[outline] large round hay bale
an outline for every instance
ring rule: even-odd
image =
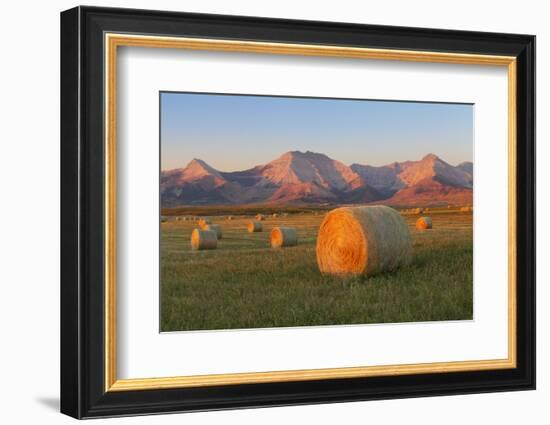
[[[270,235],[270,241],[272,248],[277,248],[284,247],[293,246],[297,245],[298,240],[297,233],[296,229],[292,227],[276,227],[271,230]]]
[[[218,240],[222,239],[222,230],[220,225],[216,224],[208,224],[203,227],[203,230],[210,230],[215,232]]]
[[[261,222],[257,221],[253,221],[253,222],[248,223],[247,228],[248,232],[251,233],[256,232],[260,232],[263,230],[263,226]]]
[[[473,212],[473,207],[470,206],[460,207],[460,212]]]
[[[206,225],[212,224],[212,220],[210,218],[206,217],[199,219],[199,228],[200,226],[203,230],[204,229]]]
[[[432,229],[432,219],[429,217],[420,217],[416,222],[416,228],[417,230],[421,230]]]
[[[325,217],[320,227],[317,242],[316,250],[318,266],[322,273],[341,275],[371,275],[381,271],[390,270],[410,263],[412,256],[412,243],[408,228],[404,220],[396,210],[386,206],[363,206],[359,207],[343,207],[330,211]]]
[[[194,229],[191,236],[191,246],[193,250],[198,250],[215,249],[217,246],[217,236],[215,231],[211,230]]]

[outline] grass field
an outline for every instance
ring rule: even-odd
[[[414,224],[419,215],[404,215],[413,237],[414,259],[410,266],[368,278],[341,278],[320,275],[317,267],[315,249],[317,232],[324,215],[324,211],[309,211],[296,209],[286,217],[268,218],[263,222],[264,231],[260,233],[246,233],[246,225],[252,217],[235,216],[232,221],[209,214],[223,228],[223,237],[215,251],[192,251],[190,245],[191,231],[198,226],[195,221],[177,221],[172,217],[161,224],[161,331],[278,327],[473,319],[473,276],[472,214],[446,209],[437,210],[427,213],[433,220],[433,229],[421,232],[415,230]],[[271,228],[278,225],[295,226],[298,230],[299,246],[275,250],[270,248],[268,238]]]

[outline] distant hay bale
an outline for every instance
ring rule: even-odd
[[[222,239],[222,230],[220,225],[216,224],[208,224],[203,227],[203,230],[210,230],[215,232],[218,240]]]
[[[298,240],[297,233],[296,229],[292,227],[274,227],[270,233],[270,241],[272,248],[276,248],[293,246],[297,245]]]
[[[422,208],[415,208],[411,211],[415,214],[420,214],[424,212],[424,209]]]
[[[255,218],[257,221],[261,221],[264,220],[264,216],[261,214],[257,214],[255,217]]]
[[[191,246],[193,250],[199,250],[216,249],[217,245],[217,236],[215,231],[211,230],[194,229],[191,236]]]
[[[256,232],[260,232],[263,230],[263,226],[261,222],[257,221],[253,221],[253,222],[248,223],[247,228],[248,232],[251,233]]]
[[[429,217],[420,217],[416,222],[416,228],[417,230],[421,230],[432,229],[432,219]]]
[[[460,212],[473,212],[473,207],[470,206],[460,207]]]
[[[230,221],[231,220],[234,218],[231,216],[227,216],[226,219]]]
[[[429,209],[428,207],[424,209],[424,212],[429,212],[430,211],[430,207]]]
[[[343,207],[330,211],[324,218],[319,230],[316,249],[318,266],[322,273],[341,275],[364,275],[369,276],[378,272],[390,270],[403,265],[409,264],[412,258],[412,245],[410,233],[404,220],[398,212],[392,208],[385,206],[362,206],[358,207]]]
[[[273,218],[277,218],[278,216],[278,214],[277,213],[273,213],[272,216]]]
[[[200,228],[204,228],[207,225],[212,224],[212,220],[210,218],[206,217],[199,219],[199,226]]]

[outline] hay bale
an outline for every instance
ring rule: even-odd
[[[206,225],[212,224],[212,220],[211,219],[207,217],[204,217],[199,219],[199,227],[202,229],[204,229]]]
[[[473,212],[473,207],[470,206],[460,207],[460,212]]]
[[[230,221],[234,219],[233,218],[232,216],[227,216],[226,219]]]
[[[318,266],[322,273],[341,275],[371,275],[381,271],[390,270],[403,265],[409,264],[412,258],[412,243],[408,228],[404,220],[398,212],[392,208],[384,206],[361,206],[359,207],[343,207],[330,211],[324,218],[319,230],[316,249]]]
[[[429,217],[420,217],[416,222],[416,228],[417,230],[421,230],[432,229],[432,219]]]
[[[193,250],[199,250],[216,249],[217,245],[217,236],[215,231],[211,230],[194,229],[191,236],[191,246]]]
[[[278,216],[278,214],[277,213],[273,213],[272,216],[273,218],[277,218]]]
[[[264,220],[264,216],[261,214],[257,214],[255,217],[255,218],[257,221],[261,221]]]
[[[248,223],[247,228],[247,229],[249,233],[260,232],[263,230],[263,226],[261,222],[257,221],[255,221]]]
[[[424,211],[424,209],[422,208],[416,208],[412,210],[413,214],[422,214]]]
[[[277,248],[284,247],[293,246],[297,245],[298,240],[297,233],[296,229],[292,227],[274,227],[270,233],[270,241],[272,248]]]
[[[215,232],[218,240],[222,239],[222,230],[220,225],[216,224],[207,224],[201,229],[206,230],[210,230]]]

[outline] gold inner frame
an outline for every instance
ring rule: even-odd
[[[491,370],[515,368],[517,364],[516,351],[516,251],[516,83],[516,58],[512,56],[503,56],[348,47],[208,39],[168,37],[106,33],[105,38],[105,189],[105,391],[121,391],[277,382],[416,374]],[[116,165],[117,49],[121,46],[239,52],[348,58],[481,65],[507,66],[508,79],[508,357],[504,359],[444,362],[316,369],[163,377],[118,379],[116,369],[117,356],[116,293],[116,266],[117,262],[116,221]]]

